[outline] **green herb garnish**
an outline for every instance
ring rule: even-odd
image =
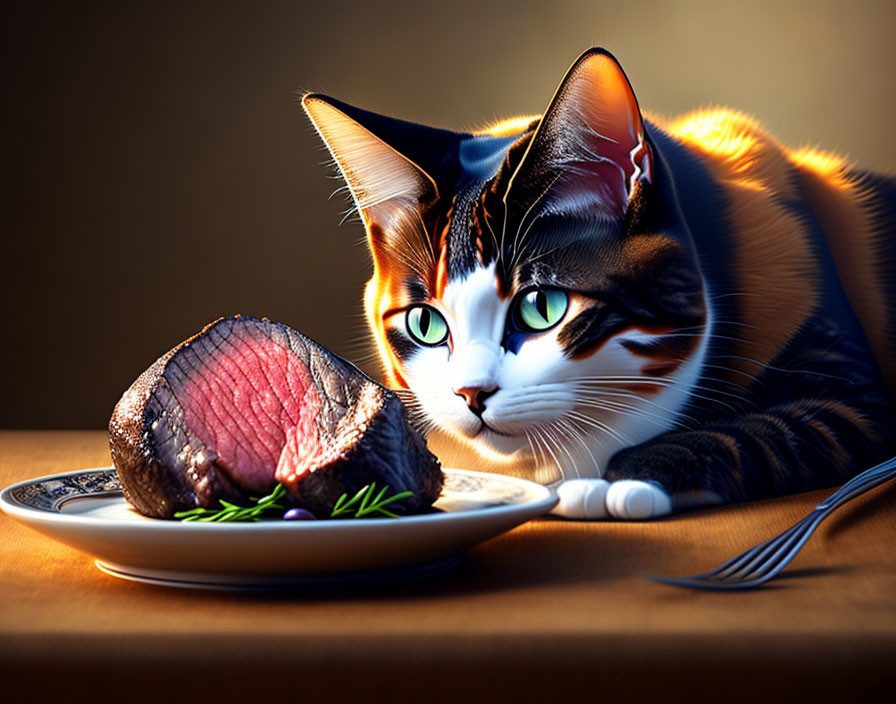
[[[283,512],[287,507],[279,502],[286,496],[286,488],[279,482],[270,494],[261,498],[250,497],[248,506],[241,506],[219,499],[222,508],[216,509],[199,507],[194,509],[175,513],[174,518],[187,522],[255,522],[267,519],[283,518]],[[351,499],[346,492],[338,498],[329,518],[367,518],[381,516],[396,518],[398,515],[384,508],[388,505],[413,495],[409,490],[387,496],[390,487],[385,486],[374,496],[376,489],[375,482],[362,487]]]
[[[384,486],[374,498],[375,482],[361,488],[353,497],[348,498],[348,494],[342,494],[336,502],[330,515],[331,518],[344,518],[348,517],[361,518],[383,515],[389,517],[396,518],[399,516],[383,507],[413,495],[411,491],[405,491],[389,496],[385,496],[389,489],[388,485]]]
[[[270,494],[261,498],[249,498],[250,506],[239,506],[223,500],[218,500],[223,508],[217,510],[200,507],[191,510],[174,513],[174,517],[183,521],[212,522],[254,522],[269,518],[282,517],[282,512],[286,507],[278,502],[286,496],[286,488],[279,482]]]

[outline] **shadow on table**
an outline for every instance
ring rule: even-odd
[[[543,517],[520,529],[493,539],[466,552],[457,567],[423,579],[374,586],[330,585],[322,589],[298,589],[249,592],[216,592],[215,597],[237,600],[350,600],[380,601],[440,598],[551,586],[597,583],[628,578],[667,560],[664,556],[680,554],[687,547],[681,534],[663,531],[663,521],[641,524],[643,530],[632,530],[633,523],[624,528],[614,523],[581,523]],[[196,598],[207,599],[210,592],[195,591]]]
[[[646,573],[679,577],[707,570],[743,549],[772,536],[777,528],[766,530],[766,520],[748,514],[742,505],[699,511],[647,523],[580,522],[544,517],[467,551],[457,566],[421,579],[399,582],[386,580],[376,585],[354,582],[313,587],[248,591],[181,591],[204,601],[212,596],[228,601],[250,600],[255,601],[381,601],[447,598],[506,591],[630,580],[634,576]],[[887,485],[841,509],[822,526],[814,540],[836,541],[846,530],[861,532],[873,516],[896,507],[896,488]],[[772,582],[764,586],[763,590],[787,589],[802,579],[851,571],[851,566],[790,568]],[[758,518],[753,535],[743,535],[744,522],[750,523]],[[683,596],[689,592],[659,585],[651,585]],[[723,543],[734,545],[729,554],[719,552]],[[786,498],[754,505],[767,507]],[[145,586],[149,589],[171,589],[166,587]]]

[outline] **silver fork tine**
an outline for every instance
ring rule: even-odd
[[[756,587],[770,580],[786,567],[814,530],[815,526],[808,519],[812,516],[807,516],[782,534],[734,558],[728,562],[743,562],[744,557],[756,553],[757,549],[766,548],[761,555],[756,557],[753,561],[762,560],[752,572],[749,565],[736,571],[722,574],[719,567],[715,570],[690,577],[679,578],[644,575],[647,579],[669,585],[705,589],[743,589]],[[770,558],[765,555],[769,547],[776,551]]]
[[[728,583],[743,588],[755,588],[771,580],[786,568],[800,550],[822,520],[823,516],[817,516],[812,522],[805,519],[800,522],[802,530],[793,536],[794,540],[788,541],[789,545],[784,547],[768,562],[761,565],[754,572]]]
[[[767,581],[784,569],[792,560],[815,530],[823,517],[819,516],[810,521],[808,516],[798,523],[799,529],[791,534],[787,541],[765,562],[755,565],[753,570],[741,576],[746,581],[753,581],[759,579]]]
[[[848,500],[871,487],[877,479],[879,472],[868,476],[858,475],[829,497],[817,505],[812,512],[782,533],[726,561],[714,569],[694,576],[697,578],[707,578],[725,574],[731,576],[745,569],[743,566],[762,559],[778,550],[779,546],[803,526],[815,515],[828,508],[832,503]]]
[[[715,580],[703,579],[698,576],[690,577],[669,577],[653,575],[641,575],[645,578],[651,581],[672,586],[705,590],[742,590],[754,586],[749,583],[735,582],[730,582],[722,580]]]
[[[754,588],[760,586],[776,576],[791,562],[824,519],[840,506],[872,488],[896,477],[896,458],[893,458],[855,476],[819,504],[806,516],[784,532],[728,560],[713,570],[689,577],[680,578],[643,575],[647,579],[668,585],[701,589],[724,590],[736,590]]]
[[[714,569],[695,576],[703,578],[710,577],[714,577],[724,573],[728,574],[739,570],[757,556],[763,556],[776,547],[781,541],[785,539],[790,532],[795,530],[798,526],[794,525],[785,532],[758,545],[753,548],[731,558]]]
[[[765,543],[765,548],[751,559],[742,561],[746,564],[738,565],[737,569],[724,570],[718,574],[727,578],[733,578],[737,577],[744,578],[763,563],[773,560],[792,544],[793,538],[798,535],[805,524],[805,518],[775,538]]]

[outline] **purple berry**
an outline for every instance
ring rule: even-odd
[[[283,519],[288,521],[297,520],[314,520],[315,516],[308,510],[301,508],[292,508],[284,512]]]

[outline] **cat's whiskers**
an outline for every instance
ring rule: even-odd
[[[500,243],[497,251],[499,258],[504,249],[504,245],[507,227],[508,214],[507,195],[506,191],[502,200],[504,210],[500,238]],[[512,184],[512,176],[508,185]]]
[[[426,281],[432,268],[435,264],[435,256],[429,239],[426,234],[426,227],[417,208],[411,210],[419,222],[419,228],[413,225],[413,232],[401,238],[407,246],[406,248],[399,248],[395,255],[411,269],[417,273],[421,280]],[[427,243],[424,249],[423,242]]]
[[[568,414],[565,416],[568,422],[578,429],[581,436],[583,445],[591,458],[594,468],[593,475],[599,478],[603,476],[604,470],[603,466],[594,455],[591,451],[591,445],[588,443],[593,443],[600,450],[602,457],[607,457],[606,433],[594,433],[592,427],[587,421],[588,416],[582,417],[585,414]]]
[[[723,293],[717,294],[708,297],[709,299],[714,301],[732,297],[762,297],[762,294],[757,292],[746,292],[742,291],[730,292],[731,291]]]
[[[519,262],[529,246],[527,240],[529,232],[534,225],[538,218],[534,218],[530,223],[522,234],[521,240],[522,246],[515,245],[514,251],[512,252],[510,264],[507,271],[513,271]]]
[[[356,320],[353,326],[357,330],[357,334],[352,339],[345,343],[345,349],[351,353],[353,359],[357,357],[362,357],[366,362],[377,361],[381,361],[377,347],[377,336],[375,331],[371,329],[366,323],[366,316],[362,313],[357,313],[352,317]]]
[[[529,430],[524,430],[524,435],[526,438],[529,447],[530,455],[535,463],[537,468],[538,464],[538,458],[536,454],[535,445]]]
[[[572,466],[571,468],[577,477],[579,472],[572,461],[572,457],[569,453],[569,451],[558,438],[554,431],[553,422],[541,426],[541,431],[546,440],[557,452],[556,456],[552,454],[558,470],[564,479],[568,479],[569,468],[560,459],[564,454],[568,457]]]
[[[579,378],[579,382],[594,385],[601,385],[601,384],[631,386],[633,384],[653,384],[667,388],[684,386],[689,395],[724,406],[735,414],[737,409],[721,400],[696,393],[694,389],[729,397],[741,402],[743,401],[743,396],[706,386],[697,382],[685,382],[672,378],[660,379],[649,379],[636,376],[623,380],[612,380],[599,377],[593,378]]]
[[[558,461],[552,450],[548,440],[544,433],[543,429],[535,431],[537,442],[540,449],[541,459],[537,472],[543,477],[539,480],[543,483],[553,480],[554,476],[550,469],[552,469],[559,474],[561,479],[565,478],[565,469]]]
[[[565,242],[553,248],[549,249],[534,256],[527,256],[527,263],[532,263],[537,261],[554,253],[574,245],[577,241],[574,240]],[[515,260],[518,262],[531,246],[529,243],[524,242],[523,246]],[[537,218],[532,222],[524,235],[524,239],[528,234],[528,230],[537,222]]]
[[[566,412],[569,417],[576,418],[587,425],[599,429],[619,442],[624,446],[629,446],[633,444],[625,434],[609,425],[592,417],[574,410]]]
[[[715,369],[726,372],[731,372],[748,378],[754,382],[758,382],[759,376],[750,373],[734,367],[703,362],[702,366],[711,369]],[[726,380],[713,378],[714,380],[737,387],[741,386],[740,384]]]
[[[549,428],[553,437],[558,447],[562,448],[569,459],[575,477],[580,478],[582,477],[577,460],[569,448],[569,443],[564,441],[568,436],[561,426],[561,419],[556,419],[549,424]]]
[[[417,218],[420,228],[419,232],[421,240],[425,242],[427,250],[427,259],[432,267],[434,265],[438,258],[433,246],[432,240],[428,235],[428,229],[423,219],[422,214],[419,208],[414,208],[413,211]]]
[[[528,217],[536,206],[555,184],[562,174],[562,171],[558,173],[528,207],[520,221],[517,227],[511,251],[510,265],[507,271],[512,271],[519,260],[518,252],[520,243],[524,242],[533,224],[538,218],[533,218],[532,222],[527,226],[521,237],[520,232]]]
[[[539,468],[543,470],[551,465],[547,451],[544,445],[544,442],[535,428],[529,430],[531,434],[539,455]]]
[[[555,452],[557,448],[551,436],[549,435],[545,426],[539,426],[539,433],[544,443],[545,448],[550,455],[555,466],[562,476],[564,476],[564,467],[562,463]]]
[[[342,227],[345,223],[350,221],[353,217],[357,217],[359,222],[362,220],[357,210],[353,207],[341,213],[343,214],[338,224],[338,227]]]
[[[582,375],[575,377],[574,381],[585,380],[611,380],[638,381],[642,380],[649,383],[664,384],[673,383],[669,379],[654,377],[647,377],[643,375],[629,374],[606,375],[602,374],[594,375]]]
[[[671,332],[661,334],[661,339],[672,338],[678,338],[695,337],[699,338],[705,336],[705,332]],[[738,337],[724,335],[714,332],[709,336],[713,339],[723,339],[744,344],[756,345],[759,344],[755,341],[746,340]]]
[[[633,415],[641,415],[638,409],[631,406],[627,407],[623,404],[614,403],[605,400],[592,398],[579,401],[578,407],[581,409],[595,409],[616,414]]]
[[[584,408],[594,408],[611,412],[616,414],[631,415],[639,416],[664,429],[668,423],[676,424],[674,420],[651,412],[633,405],[627,404],[623,402],[607,399],[600,396],[592,396],[585,398],[580,398],[577,407],[581,409]],[[679,422],[678,425],[684,425]]]
[[[563,468],[553,450],[549,439],[544,432],[544,427],[533,426],[532,430],[536,436],[540,438],[546,451],[552,458],[554,465],[563,477]]]
[[[374,347],[372,350],[369,340],[354,340],[349,342],[344,346],[349,358],[353,359],[355,364],[359,366],[380,360],[379,352]],[[358,364],[359,360],[361,364]]]
[[[635,407],[621,407],[611,404],[606,405],[600,400],[591,399],[580,404],[578,412],[589,417],[594,417],[595,412],[602,416],[606,413],[620,414],[629,419],[637,419],[639,423],[638,430],[643,433],[646,428],[654,428],[653,436],[672,430],[685,431],[694,427],[675,418],[664,417],[651,414],[644,409]]]
[[[533,256],[528,257],[527,262],[529,263],[533,263],[556,252],[566,248],[570,246],[570,243],[564,243]]]
[[[729,326],[740,326],[754,328],[757,326],[750,325],[734,320],[723,320],[713,317],[712,324],[714,329],[720,326],[724,327]],[[697,325],[688,326],[677,328],[670,332],[685,332],[706,330],[704,322]],[[712,333],[710,337],[715,336]]]
[[[616,390],[610,391],[603,389],[580,389],[580,394],[592,398],[598,398],[608,400],[619,398],[624,399],[629,399],[652,406],[664,413],[668,414],[668,408],[661,404],[634,393]],[[694,425],[698,425],[698,421],[683,411],[678,411],[676,415],[676,421],[684,426],[683,419]],[[640,408],[636,406],[631,406],[632,409]],[[641,410],[649,413],[646,408]],[[620,400],[615,403],[623,403]]]
[[[789,374],[804,374],[839,381],[848,382],[849,378],[829,374],[802,369],[789,369],[780,367],[749,357],[738,355],[723,355],[714,355],[715,358],[722,359],[736,359],[754,364],[764,369],[768,369],[777,372]]]
[[[336,196],[342,194],[349,194],[349,200],[351,191],[347,184],[343,183],[333,191],[327,199],[328,201],[333,199]],[[331,177],[330,178],[342,180],[341,176]],[[357,210],[352,202],[351,210],[354,211]],[[335,161],[331,163],[335,165]]]
[[[599,477],[601,473],[601,469],[597,460],[591,450],[587,442],[586,435],[581,428],[575,425],[574,420],[564,416],[558,422],[567,428],[572,435],[582,446],[591,459],[591,463],[595,469],[595,474]]]
[[[586,422],[593,427],[597,428],[624,445],[628,445],[633,444],[625,433],[615,428],[611,425],[592,416],[574,409],[566,412],[566,416],[574,417]]]
[[[496,234],[489,221],[489,217],[487,211],[484,215],[483,219],[491,235],[497,252],[500,252],[500,245]]]
[[[428,435],[434,428],[438,427],[437,422],[432,418],[428,414],[415,394],[409,390],[405,389],[394,389],[396,393],[401,400],[408,412],[409,419],[416,429],[424,436]]]
[[[847,378],[804,369],[790,369],[779,367],[757,359],[741,355],[718,353],[712,353],[712,358],[717,360],[734,359],[754,364],[764,369],[790,374],[805,374],[840,381],[848,381]],[[735,373],[748,377],[756,383],[760,377],[734,367],[715,364],[704,361],[701,366],[709,368]],[[710,338],[717,339],[723,339],[749,345],[755,345],[759,343],[739,337],[729,336],[713,333]],[[687,336],[677,331],[662,335],[665,337],[682,337]],[[689,361],[685,358],[675,358],[675,361],[682,362]],[[714,380],[731,384],[734,383],[719,379]],[[727,394],[737,398],[743,397],[733,394]],[[708,387],[703,386],[703,390],[713,390]],[[718,320],[713,322],[718,325]]]
[[[676,414],[676,416],[662,415],[629,403],[608,398],[601,392],[589,393],[580,398],[579,405],[603,408],[607,410],[629,414],[633,414],[651,421],[655,424],[663,427],[670,423],[674,426],[681,429],[687,429],[697,422],[687,417],[691,424],[684,423],[678,416],[683,414]],[[627,398],[643,401],[640,397],[632,395]]]
[[[536,481],[543,481],[538,477],[541,475],[543,479],[549,479],[543,476],[549,469],[551,465],[547,458],[547,454],[542,447],[541,441],[535,435],[532,428],[523,432],[529,444],[532,460],[534,464],[533,471],[533,476]]]
[[[417,273],[420,278],[426,281],[425,274],[427,270],[426,265],[422,263],[413,256],[414,253],[412,248],[408,248],[406,251],[402,251],[394,255],[396,259],[406,266],[409,269]]]

